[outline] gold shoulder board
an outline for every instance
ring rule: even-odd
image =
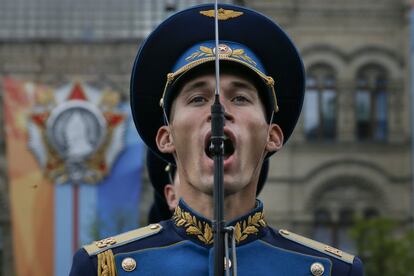
[[[302,236],[291,232],[287,230],[279,230],[279,234],[283,237],[287,239],[306,246],[333,257],[334,257],[348,263],[352,264],[354,259],[354,256],[325,244],[316,241]]]
[[[158,233],[162,230],[162,226],[159,224],[152,224],[145,227],[140,228],[112,237],[111,237],[94,242],[88,245],[82,246],[87,252],[90,256],[96,255],[106,250],[120,246]]]

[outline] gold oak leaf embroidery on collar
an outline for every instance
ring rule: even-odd
[[[199,221],[195,216],[193,216],[188,212],[182,211],[180,207],[177,206],[174,213],[173,218],[177,227],[185,227],[187,235],[196,235],[199,240],[206,244],[213,244],[213,235],[211,227],[208,223]]]
[[[173,217],[172,217],[177,227],[184,227],[188,235],[194,235],[202,242],[207,245],[213,243],[213,235],[211,226],[206,222],[202,222],[188,212],[183,211],[179,206],[177,206],[174,213]],[[240,221],[236,223],[235,227],[234,232],[236,243],[239,243],[244,240],[250,235],[257,235],[260,227],[265,227],[267,224],[264,219],[264,216],[262,212],[256,212],[253,216],[249,216],[247,220]]]
[[[253,234],[257,234],[258,230],[261,226],[263,227],[267,226],[262,212],[256,212],[253,216],[249,216],[248,219],[241,222],[237,222],[235,226],[234,233],[237,244],[238,243],[246,239],[249,235]]]

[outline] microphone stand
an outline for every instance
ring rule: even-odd
[[[216,87],[214,103],[211,107],[211,120],[212,134],[210,148],[214,162],[214,219],[213,223],[214,239],[214,276],[224,276],[224,270],[226,269],[228,260],[225,260],[225,250],[224,245],[225,233],[224,208],[224,182],[223,184],[224,170],[224,109],[220,102],[220,83],[218,35],[218,5],[216,0],[215,3],[215,65],[216,81]]]
[[[225,232],[224,225],[225,227],[224,216],[224,189],[223,185],[224,167],[223,163],[224,159],[224,110],[219,101],[219,98],[216,94],[215,101],[211,108],[211,112],[212,116],[211,121],[212,129],[212,133],[210,149],[212,153],[214,162],[214,219],[213,223],[214,237],[214,266],[215,276],[220,276],[224,275],[224,270],[225,266],[224,259],[224,240]]]

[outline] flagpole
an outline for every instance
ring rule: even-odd
[[[411,210],[410,223],[412,228],[414,229],[414,75],[413,71],[414,65],[414,7],[412,4],[410,14],[410,41],[411,73],[411,77],[410,75],[411,81],[410,93],[411,99],[411,114],[410,118],[411,124],[411,183]]]
[[[76,183],[72,183],[73,197],[73,213],[72,217],[73,223],[73,239],[72,244],[73,252],[77,251],[79,247],[79,185]]]

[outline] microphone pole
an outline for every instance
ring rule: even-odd
[[[218,5],[217,0],[215,2],[215,70],[216,86],[214,102],[211,108],[211,120],[212,134],[210,148],[214,162],[214,218],[213,222],[214,240],[214,276],[224,276],[224,271],[228,261],[224,259],[225,255],[224,240],[225,236],[224,205],[224,182],[223,184],[224,170],[224,109],[220,102],[220,82],[219,59],[219,45],[218,22]]]

